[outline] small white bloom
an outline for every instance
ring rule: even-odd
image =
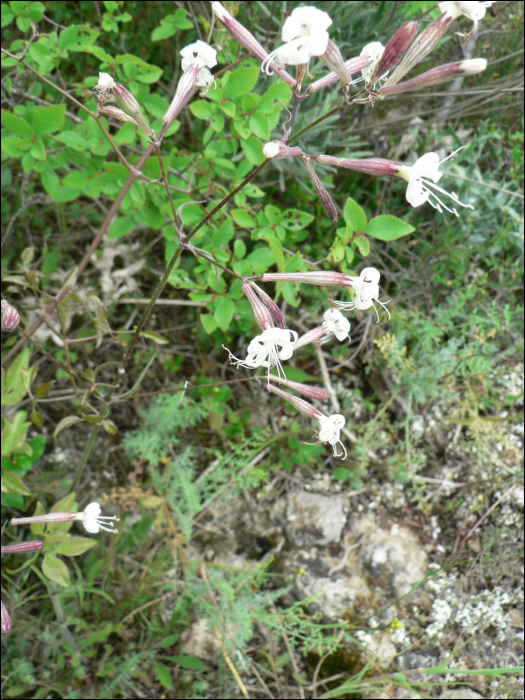
[[[440,165],[451,158],[465,146],[455,151],[446,158],[440,162],[438,154],[431,152],[425,154],[416,161],[413,166],[401,166],[398,176],[408,182],[406,199],[413,207],[417,207],[427,202],[442,214],[443,209],[458,216],[458,211],[445,205],[436,193],[436,191],[451,198],[454,203],[466,208],[474,209],[472,205],[460,202],[456,193],[448,192],[437,185],[443,174],[439,169]]]
[[[111,527],[107,527],[108,523],[114,520],[119,520],[119,518],[112,516],[101,516],[101,508],[98,502],[93,502],[88,505],[82,513],[76,513],[76,520],[81,520],[87,532],[95,534],[101,530],[116,533],[119,531]]]
[[[345,419],[343,415],[339,414],[334,414],[329,417],[323,415],[318,419],[321,427],[318,434],[319,441],[322,443],[328,443],[333,447],[334,456],[346,458],[347,454],[346,449],[340,439],[340,432],[345,424]],[[342,448],[342,452],[339,452],[337,446],[340,444]]]
[[[437,3],[442,14],[449,15],[455,19],[460,16],[463,15],[473,22],[473,26],[470,34],[474,34],[477,30],[479,21],[483,19],[486,13],[487,8],[491,7],[495,3],[492,1],[485,2],[467,1],[456,1],[455,0]]]
[[[377,64],[382,57],[385,49],[381,42],[371,42],[363,48],[360,55],[372,58],[372,63],[361,71],[362,76],[365,84],[368,84]],[[385,78],[389,73],[385,73],[382,77]]]
[[[323,325],[328,331],[326,335],[323,338],[321,342],[325,343],[332,339],[334,336],[340,341],[342,341],[349,337],[350,329],[350,323],[346,317],[338,310],[333,307],[325,312],[323,316],[324,320]]]
[[[181,65],[183,71],[186,72],[191,65],[197,64],[200,69],[197,79],[196,85],[199,87],[210,86],[214,79],[212,75],[208,69],[212,68],[217,65],[216,57],[217,53],[215,49],[203,41],[197,40],[197,41],[181,50],[180,53],[183,58]]]
[[[376,301],[386,311],[390,320],[391,314],[385,305],[390,301],[382,302],[379,299],[379,289],[380,273],[376,268],[368,267],[362,270],[359,277],[351,277],[352,287],[356,291],[356,296],[354,302],[335,302],[337,308],[345,310],[366,310],[373,307],[377,316],[377,323],[379,323],[379,315],[375,303]]]
[[[264,330],[262,334],[255,337],[249,344],[247,357],[243,362],[230,353],[230,362],[233,357],[237,366],[254,369],[263,367],[268,369],[268,375],[271,367],[276,367],[279,375],[286,378],[280,362],[291,358],[293,354],[293,346],[297,339],[298,335],[296,332],[288,329],[274,328],[269,329]]]
[[[104,95],[106,92],[110,92],[112,89],[116,87],[116,83],[111,76],[107,73],[99,72],[99,80],[97,84],[92,90],[100,96]]]
[[[284,44],[274,51],[266,58],[261,67],[262,71],[269,75],[273,74],[269,67],[272,60],[276,62],[278,66],[307,64],[311,57],[320,56],[326,52],[328,45],[329,37],[327,29],[333,22],[327,13],[312,6],[307,6],[294,9],[283,25],[282,34],[282,40]]]

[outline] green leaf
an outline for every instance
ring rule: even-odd
[[[12,472],[2,473],[1,488],[2,493],[19,495],[24,496],[32,496],[31,492],[23,483],[20,477],[16,474]]]
[[[12,113],[6,110],[1,110],[1,122],[11,133],[22,138],[32,139],[34,135],[34,131],[27,121],[21,117],[17,117]]]
[[[337,263],[342,261],[345,256],[345,247],[339,240],[332,248],[329,253],[328,258],[329,262],[335,262]]]
[[[201,314],[200,316],[203,328],[208,335],[212,333],[217,329],[218,325],[216,320],[214,316],[210,314]]]
[[[370,252],[370,243],[368,239],[364,236],[360,236],[353,240],[351,245],[355,247],[359,252],[362,257],[367,257]]]
[[[59,585],[66,588],[71,588],[71,584],[68,569],[65,563],[52,554],[49,553],[44,556],[44,560],[42,566],[42,570],[45,576]]]
[[[58,203],[63,202],[67,202],[72,201],[80,196],[80,191],[74,190],[66,186],[59,186],[53,197],[54,201]]]
[[[253,133],[258,137],[266,141],[269,141],[271,135],[270,130],[270,124],[268,119],[264,115],[259,112],[257,112],[250,117],[250,126]]]
[[[225,120],[223,116],[219,114],[217,114],[212,117],[210,121],[210,125],[213,130],[219,133],[223,131],[224,129]]]
[[[234,251],[235,257],[239,260],[243,259],[245,256],[247,251],[246,246],[246,244],[240,239],[236,239],[234,243]]]
[[[157,333],[150,331],[143,331],[139,334],[143,337],[153,340],[156,344],[161,345],[165,345],[169,344],[169,340],[163,336]]]
[[[155,661],[153,661],[153,667],[155,671],[158,680],[162,686],[168,690],[171,690],[173,687],[173,682],[172,682],[170,669],[165,665]]]
[[[224,90],[224,99],[233,99],[249,93],[253,89],[257,82],[260,71],[260,67],[244,67],[236,70],[230,74],[228,82]]]
[[[70,427],[75,424],[82,422],[82,418],[75,416],[69,416],[62,419],[57,426],[53,434],[54,438],[61,432],[65,429]]]
[[[158,119],[162,119],[166,113],[169,107],[168,101],[159,95],[153,94],[145,97],[141,99],[141,105],[154,117]]]
[[[265,158],[262,152],[263,146],[262,142],[255,137],[251,137],[245,140],[241,140],[241,147],[245,154],[248,161],[255,165],[259,165],[264,162]]]
[[[228,242],[233,238],[234,234],[234,228],[231,219],[227,219],[223,224],[214,234],[212,240],[212,246],[215,248],[221,248],[225,247]]]
[[[172,658],[174,662],[184,668],[188,669],[205,671],[209,669],[201,660],[193,656],[180,656]]]
[[[234,308],[234,304],[232,300],[229,296],[221,296],[216,304],[214,312],[214,317],[220,329],[224,331],[227,331],[233,316]]]
[[[71,25],[60,32],[58,39],[58,47],[70,51],[81,51],[92,46],[96,41],[100,33],[91,29],[88,25]]]
[[[120,217],[112,222],[108,231],[108,239],[116,239],[121,238],[128,234],[132,232],[136,225],[134,218],[130,215],[126,216]]]
[[[98,545],[97,541],[93,539],[80,537],[71,537],[62,542],[53,550],[55,554],[60,554],[66,556],[77,556],[82,554],[94,547]]]
[[[272,236],[265,236],[265,239],[268,243],[273,254],[278,267],[279,271],[284,272],[286,265],[284,255],[282,248],[282,243]]]
[[[367,223],[366,215],[363,209],[353,199],[349,197],[344,207],[343,216],[346,222],[352,228],[352,233],[356,232],[359,233],[363,231]]]
[[[30,150],[30,154],[37,160],[42,160],[40,161],[46,160],[46,153],[42,139],[37,139],[32,146]]]
[[[370,236],[377,239],[385,241],[395,240],[415,231],[414,227],[402,220],[392,215],[380,215],[370,221],[364,230]]]
[[[315,218],[313,215],[294,209],[287,209],[280,220],[280,222],[287,230],[296,232],[302,230],[312,222]]]
[[[198,119],[205,120],[210,119],[213,115],[212,107],[210,103],[204,100],[192,102],[189,106],[191,113]]]
[[[258,275],[262,274],[268,270],[271,266],[275,264],[275,257],[271,249],[265,246],[266,247],[259,247],[250,253],[246,260],[252,266],[253,274]]]
[[[292,95],[292,91],[290,87],[284,83],[276,83],[270,87],[262,96],[258,106],[258,109],[264,114],[273,112],[276,106],[274,101],[278,100],[286,105],[291,99]],[[278,104],[278,111],[281,111],[281,106]]]
[[[1,26],[2,28],[9,25],[13,21],[14,15],[6,4],[1,4]]]
[[[54,137],[58,141],[67,145],[77,151],[83,151],[89,149],[89,143],[82,135],[75,131],[71,130],[66,130]]]
[[[50,169],[46,169],[42,174],[42,184],[47,193],[53,198],[57,191],[59,186],[59,179],[55,172]]]
[[[35,132],[39,136],[51,134],[62,129],[65,121],[66,105],[64,104],[41,108],[34,115],[32,125]]]
[[[26,347],[14,360],[6,374],[4,368],[2,368],[1,397],[1,402],[3,406],[12,406],[18,404],[29,390],[30,382],[34,375],[29,373],[30,350]]]
[[[246,210],[242,209],[234,209],[230,212],[233,219],[237,225],[243,228],[251,229],[257,227],[257,222]]]
[[[151,41],[155,42],[163,40],[172,36],[176,33],[177,29],[174,24],[166,22],[162,22],[160,26],[154,29],[151,34]]]

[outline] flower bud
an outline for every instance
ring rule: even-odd
[[[416,35],[419,29],[418,23],[410,21],[400,27],[391,38],[384,50],[382,55],[375,68],[369,82],[374,85],[389,72],[397,64],[409,45]]]
[[[122,110],[126,114],[134,120],[145,135],[149,138],[155,139],[155,132],[150,128],[142,114],[139,104],[136,99],[123,85],[117,84],[112,88],[112,92],[118,105]]]
[[[110,106],[99,106],[99,112],[104,115],[115,119],[122,122],[132,123],[137,126],[139,126],[135,120],[120,109],[116,107]]]
[[[319,57],[325,65],[336,74],[345,86],[351,82],[351,75],[345,65],[339,49],[333,41],[329,40],[326,52]]]
[[[410,71],[413,67],[427,56],[437,44],[448,28],[454,20],[454,16],[447,14],[443,14],[438,19],[433,22],[413,41],[398,65],[393,74],[388,77],[384,85],[389,86],[397,84],[406,73]]]
[[[212,3],[212,9],[218,19],[236,41],[248,51],[262,62],[267,61],[269,54],[259,43],[252,34],[225,9],[220,2],[216,1]],[[292,87],[296,84],[296,80],[285,71],[280,68],[275,61],[270,60],[268,64],[269,69],[278,75],[283,80]]]
[[[20,316],[18,312],[7,300],[2,294],[1,296],[1,306],[2,318],[3,330],[8,332],[12,332],[19,324],[20,320]]]
[[[334,223],[338,221],[339,217],[337,210],[330,196],[320,181],[311,164],[311,158],[303,155],[303,161],[304,161],[315,188],[317,195],[329,218]]]
[[[350,76],[361,71],[372,63],[372,58],[368,56],[359,56],[346,61],[344,64],[346,70]],[[332,72],[321,78],[310,85],[307,92],[310,93],[314,93],[337,81],[339,78],[338,73]]]
[[[280,396],[297,409],[300,413],[313,419],[318,420],[323,416],[323,413],[307,402],[300,398],[290,394],[275,386],[268,384],[267,387],[268,391]]]
[[[280,141],[273,141],[265,144],[263,148],[263,154],[266,158],[279,160],[291,157],[303,156],[302,148],[298,147],[290,147]]]
[[[382,88],[378,93],[383,96],[394,95],[448,82],[460,76],[467,76],[477,74],[484,71],[487,67],[487,63],[486,59],[476,58],[455,63],[445,64],[432,69],[408,81],[399,83],[396,85]]]
[[[338,158],[326,155],[319,155],[315,157],[317,163],[338,167],[342,167],[351,170],[377,176],[397,176],[401,166],[393,161],[378,158],[354,159]]]
[[[271,313],[257,295],[248,280],[244,279],[242,282],[242,289],[248,300],[250,302],[255,319],[262,332],[270,328],[274,328],[274,324]]]
[[[323,389],[316,387],[308,386],[301,383],[294,382],[286,379],[283,380],[277,376],[269,373],[269,379],[274,382],[279,384],[283,384],[306,397],[312,400],[327,401],[329,397],[328,392]]]
[[[162,121],[163,127],[163,132],[165,132],[180,113],[194,92],[200,68],[198,64],[193,64],[184,72],[180,79],[173,99]]]
[[[278,306],[268,294],[254,282],[252,280],[251,286],[256,292],[263,304],[267,308],[278,327],[284,329],[286,328],[286,321],[284,316]]]
[[[326,287],[335,287],[339,286],[346,287],[352,287],[352,278],[344,273],[325,271],[315,271],[313,272],[277,273],[264,273],[261,277],[262,282],[274,282],[285,281],[295,283],[303,283]]]

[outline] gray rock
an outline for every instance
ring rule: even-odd
[[[330,576],[328,571],[339,562],[336,558],[325,556],[320,556],[314,548],[314,551],[301,550],[290,557],[286,564],[286,571],[294,577],[294,592],[298,599],[302,600],[310,596],[317,596],[315,601],[309,605],[310,615],[320,611],[325,618],[334,621],[357,609],[361,610],[366,608],[371,598],[371,593],[365,581],[358,574],[345,575],[345,571],[338,571]]]
[[[288,541],[297,548],[305,548],[339,541],[346,521],[345,511],[349,508],[347,499],[341,496],[328,496],[302,491],[295,491],[289,493],[274,504],[271,513],[271,519],[282,528]]]
[[[357,555],[359,563],[369,574],[374,583],[384,589],[388,590],[396,598],[406,595],[426,574],[428,557],[416,536],[406,528],[393,525],[390,531],[377,527],[375,520],[368,515],[352,520],[351,533],[357,539],[362,536],[362,542]]]

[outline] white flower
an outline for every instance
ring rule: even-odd
[[[287,329],[271,328],[264,330],[262,334],[255,337],[249,344],[247,358],[243,361],[239,360],[230,353],[230,358],[235,360],[234,364],[240,367],[245,367],[253,369],[262,367],[267,368],[269,373],[269,369],[276,366],[279,376],[286,377],[282,368],[281,361],[290,359],[293,354],[293,346],[298,336],[297,332]]]
[[[437,153],[431,152],[425,154],[416,161],[413,166],[401,166],[398,176],[407,181],[408,185],[406,195],[406,199],[413,207],[417,207],[427,202],[442,214],[443,209],[458,216],[460,216],[455,208],[450,208],[444,204],[435,192],[436,191],[451,198],[454,203],[466,208],[474,209],[472,205],[460,202],[456,193],[449,193],[437,185],[443,174],[439,169],[440,165],[455,155],[466,146],[456,150],[441,162]]]
[[[376,268],[369,267],[362,270],[359,277],[351,277],[353,289],[357,292],[354,302],[335,302],[338,309],[349,310],[366,310],[373,306],[377,316],[377,323],[379,323],[379,315],[376,307],[375,302],[379,303],[387,313],[390,320],[391,314],[385,305],[390,301],[382,302],[379,299],[379,289],[380,273]]]
[[[116,83],[111,76],[107,73],[99,72],[99,80],[97,84],[93,89],[93,90],[100,95],[102,95],[116,87]]]
[[[345,426],[345,419],[343,415],[339,414],[334,414],[329,417],[323,415],[318,419],[321,427],[318,434],[319,441],[322,443],[328,443],[333,447],[334,456],[346,458],[347,454],[346,449],[340,439],[340,430]],[[339,453],[337,446],[339,443],[341,446],[343,451]]]
[[[197,87],[210,86],[214,79],[212,75],[208,69],[212,68],[217,65],[216,54],[216,50],[203,41],[197,40],[197,41],[181,50],[180,53],[183,58],[181,65],[183,71],[186,72],[191,65],[197,64],[200,69],[197,78]]]
[[[106,525],[111,521],[120,519],[114,516],[101,516],[101,508],[98,502],[93,502],[88,505],[82,513],[77,513],[75,519],[82,521],[87,532],[95,534],[101,530],[116,533],[119,531]]]
[[[307,6],[294,9],[283,25],[282,36],[283,45],[271,53],[263,62],[261,70],[271,75],[269,64],[273,59],[279,66],[307,64],[311,57],[320,56],[326,52],[328,45],[329,37],[327,29],[333,22],[327,13],[312,6]]]
[[[350,327],[350,323],[346,317],[338,310],[332,307],[323,314],[324,321],[322,325],[327,329],[327,333],[323,338],[321,342],[325,343],[332,339],[334,336],[340,341],[342,341],[349,337]]]
[[[373,59],[371,64],[365,68],[361,70],[361,73],[365,84],[368,84],[377,64],[382,57],[385,49],[381,42],[371,42],[363,48],[360,55],[369,57]],[[389,73],[385,73],[382,77],[384,78]]]
[[[460,16],[463,15],[473,22],[473,26],[470,35],[477,31],[479,21],[484,18],[487,8],[491,7],[494,3],[493,1],[484,2],[466,1],[454,1],[438,2],[438,6],[442,14],[449,15],[455,19]]]

